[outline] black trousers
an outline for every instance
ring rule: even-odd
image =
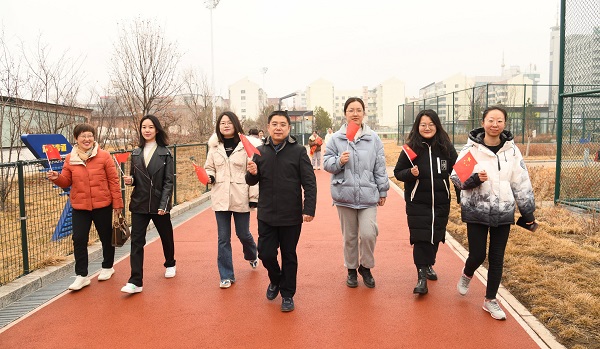
[[[143,286],[143,271],[144,249],[146,242],[146,230],[151,219],[160,235],[165,259],[164,267],[174,267],[176,263],[174,256],[174,246],[173,229],[170,214],[161,215],[155,214],[147,214],[131,213],[131,252],[130,256],[131,272],[131,276],[128,282],[140,287]]]
[[[296,284],[298,264],[296,249],[300,236],[302,224],[290,226],[272,226],[258,219],[258,255],[262,262],[263,266],[267,269],[270,283],[274,285],[279,285],[280,291],[282,297],[294,297],[296,290]],[[281,258],[282,262],[280,267],[278,260],[278,247],[281,251]]]
[[[426,267],[435,264],[437,252],[439,247],[439,241],[432,244],[429,242],[417,242],[413,244],[413,259],[417,269]]]
[[[112,268],[114,261],[115,249],[112,245],[111,241],[112,225],[112,205],[102,208],[94,209],[90,211],[73,209],[72,214],[72,228],[73,232],[72,237],[74,249],[75,267],[76,275],[83,276],[88,276],[88,252],[87,248],[89,240],[89,232],[93,221],[97,231],[102,245],[103,259],[102,268]]]
[[[479,266],[483,263],[486,257],[486,252],[488,232],[490,241],[488,255],[488,273],[486,291],[486,299],[495,299],[502,278],[504,255],[510,231],[510,225],[503,225],[496,227],[491,227],[481,224],[467,223],[467,233],[469,248],[469,255],[465,263],[464,274],[471,277]]]

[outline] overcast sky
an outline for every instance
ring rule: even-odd
[[[519,65],[525,72],[535,65],[541,76],[541,83],[548,84],[548,69],[550,29],[557,21],[558,0],[507,0],[501,1],[471,0],[437,1],[349,0],[221,0],[213,14],[215,77],[217,92],[227,98],[229,85],[245,77],[263,86],[262,66],[269,68],[264,77],[264,88],[270,97],[278,97],[302,89],[319,78],[327,79],[340,89],[356,89],[364,86],[373,87],[393,76],[406,82],[406,96],[418,96],[419,88],[458,73],[470,75],[499,75],[503,55],[506,66]],[[210,14],[203,1],[179,0],[106,0],[93,2],[77,0],[2,0],[0,24],[9,40],[24,42],[26,46],[35,46],[38,35],[57,54],[69,50],[69,55],[85,57],[84,66],[86,87],[107,85],[109,59],[113,53],[120,23],[131,23],[135,18],[152,19],[163,27],[168,40],[176,42],[183,56],[180,68],[193,68],[211,77]]]

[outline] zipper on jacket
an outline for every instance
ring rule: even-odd
[[[448,199],[450,199],[450,195],[449,186],[447,182],[446,183],[446,179],[443,179],[444,185],[447,192]]]
[[[428,145],[429,155],[430,170],[431,190],[431,197],[432,201],[431,208],[432,215],[431,232],[431,244],[433,244],[434,234],[435,213],[434,204],[435,206],[434,197],[434,186],[433,167],[431,148],[432,147]]]

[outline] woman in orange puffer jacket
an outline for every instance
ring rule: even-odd
[[[103,256],[102,269],[98,278],[99,281],[108,280],[114,272],[113,268],[115,249],[111,244],[112,216],[124,208],[117,170],[110,153],[99,148],[98,144],[95,140],[96,132],[94,127],[88,124],[80,124],[75,127],[73,132],[76,143],[71,152],[65,159],[62,172],[48,171],[47,178],[51,180],[57,185],[63,188],[71,187],[70,198],[73,209],[72,216],[73,235],[72,236],[74,249],[76,280],[69,286],[69,290],[78,290],[90,284],[88,276],[88,255],[87,246],[89,239],[89,230],[93,221],[102,244]]]

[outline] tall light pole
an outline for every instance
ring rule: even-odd
[[[213,27],[213,18],[212,14],[217,5],[219,4],[220,0],[205,0],[205,5],[210,11],[210,16],[211,38],[211,68],[212,102],[212,120],[213,126],[216,122],[216,95],[214,73],[214,60]]]

